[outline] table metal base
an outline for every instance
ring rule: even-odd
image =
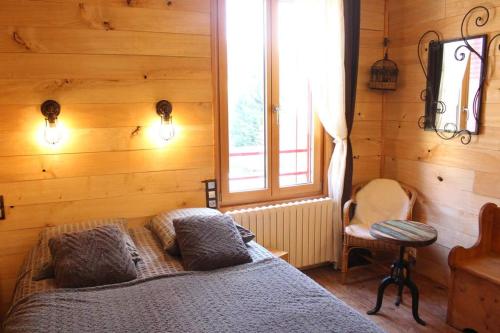
[[[408,261],[404,259],[405,247],[401,245],[399,258],[391,267],[391,275],[383,279],[378,289],[376,305],[373,309],[367,312],[368,315],[375,315],[381,308],[385,289],[390,285],[394,284],[398,286],[398,293],[396,299],[395,305],[399,306],[402,301],[403,290],[405,286],[409,288],[412,296],[412,313],[415,320],[422,325],[427,325],[418,315],[419,295],[418,289],[415,283],[411,280],[410,273],[410,266]]]

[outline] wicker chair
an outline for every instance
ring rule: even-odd
[[[345,274],[348,270],[349,258],[349,254],[352,249],[357,248],[397,251],[399,248],[386,242],[374,239],[369,233],[370,225],[379,221],[372,221],[368,223],[361,223],[358,221],[354,221],[356,214],[357,199],[358,193],[368,185],[373,186],[377,181],[378,187],[382,186],[386,189],[390,189],[394,191],[399,191],[403,190],[408,198],[407,203],[401,209],[401,213],[392,215],[389,212],[384,219],[406,219],[411,220],[413,207],[417,196],[416,191],[410,187],[399,183],[393,180],[385,179],[376,179],[369,182],[357,185],[353,189],[353,193],[351,199],[344,204],[344,217],[343,221],[344,225],[344,237],[342,263],[341,271]],[[383,193],[379,197],[383,197]]]

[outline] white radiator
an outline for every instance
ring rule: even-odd
[[[226,213],[233,217],[237,223],[250,230],[256,235],[256,241],[266,247],[287,251],[289,255],[289,262],[297,268],[301,268],[333,261],[333,238],[332,213],[333,205],[330,198],[322,198],[277,205],[231,211]]]

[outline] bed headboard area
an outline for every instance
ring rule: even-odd
[[[104,217],[126,217],[139,224],[147,217],[166,209],[185,206],[201,206],[205,205],[204,179],[214,178],[214,123],[212,108],[210,1],[204,0],[166,2],[162,0],[140,1],[91,1],[27,1],[7,0],[0,3],[1,36],[0,46],[0,193],[5,199],[6,219],[0,222],[0,296],[3,312],[10,300],[15,278],[22,260],[44,226]],[[58,145],[51,147],[43,139],[44,119],[39,106],[49,98],[60,103],[59,125],[70,133]],[[176,137],[165,145],[154,131],[154,124],[160,121],[154,105],[162,99],[173,103],[173,115],[177,130]]]

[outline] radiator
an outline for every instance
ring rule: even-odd
[[[332,214],[333,204],[330,198],[322,198],[276,205],[254,208],[230,211],[226,213],[231,215],[237,223],[250,230],[256,235],[256,241],[264,247],[287,251],[289,255],[289,263],[298,268],[303,268],[333,261],[333,237]]]

